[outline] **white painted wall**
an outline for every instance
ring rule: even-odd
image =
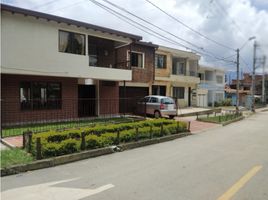
[[[132,75],[131,70],[126,70],[96,67],[90,67],[88,64],[87,45],[86,48],[86,55],[80,55],[58,52],[58,29],[64,30],[111,39],[127,43],[131,41],[129,39],[121,37],[82,28],[78,28],[74,26],[70,26],[66,24],[54,22],[18,14],[12,14],[5,11],[2,12],[1,37],[2,44],[1,45],[1,73],[20,74],[67,77],[88,78],[106,80],[132,80]],[[87,44],[87,36],[86,38],[86,46]]]

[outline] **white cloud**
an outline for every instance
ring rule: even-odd
[[[249,37],[256,36],[257,40],[259,44],[267,44],[258,50],[258,57],[265,53],[268,58],[268,41],[267,37],[268,33],[268,13],[266,0],[197,0],[150,0],[154,3],[178,19],[209,37],[235,49],[241,47]],[[56,1],[32,0],[28,0],[20,1],[16,0],[10,1],[5,0],[4,3],[9,3],[13,5],[32,9],[82,21],[140,35],[147,41],[151,41],[157,44],[171,46],[177,48],[181,48],[164,42],[129,25],[96,6],[88,0],[60,0]],[[235,52],[223,48],[200,37],[162,13],[144,0],[113,0],[112,2],[121,6],[141,17],[180,37],[185,39],[221,57],[229,56],[235,54]],[[253,41],[250,41],[241,51],[241,56],[249,66],[247,68],[241,59],[241,66],[246,72],[252,69]],[[203,57],[201,61],[207,64],[225,66],[234,69],[234,67],[222,62],[216,61],[210,58]],[[96,0],[102,3],[104,3],[100,0]],[[171,37],[166,34],[167,37]]]

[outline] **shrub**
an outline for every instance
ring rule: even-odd
[[[136,128],[138,128],[138,139],[149,139],[151,130],[153,137],[160,137],[166,135],[175,134],[178,132],[186,131],[188,125],[184,122],[179,122],[179,125],[175,120],[159,119],[154,120],[150,120],[131,123],[126,123],[110,125],[98,125],[94,127],[85,127],[78,129],[74,129],[59,131],[51,131],[37,134],[33,134],[32,143],[32,149],[31,154],[36,155],[35,148],[36,138],[39,137],[41,138],[42,150],[42,155],[44,158],[72,153],[80,151],[81,145],[81,133],[85,131],[85,137],[86,149],[93,149],[105,147],[112,145],[117,143],[117,131],[120,131],[120,136],[119,141],[124,143],[128,142],[135,141],[137,137],[136,134]],[[163,130],[161,134],[161,125],[163,125]]]
[[[54,156],[58,156],[72,153],[80,151],[79,150],[79,141],[78,141],[74,139],[67,139],[69,140],[65,140],[59,143],[43,143],[42,148],[42,157],[45,158]]]

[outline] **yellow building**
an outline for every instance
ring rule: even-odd
[[[152,86],[152,95],[160,95],[169,96],[177,99],[178,107],[196,106],[196,92],[197,86],[200,82],[198,75],[198,63],[200,56],[194,53],[180,50],[166,47],[160,45],[155,56],[155,78],[154,82]]]

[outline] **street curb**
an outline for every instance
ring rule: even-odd
[[[106,147],[108,148],[103,148],[99,149],[84,151],[82,152],[65,155],[53,158],[51,158],[35,161],[29,164],[17,165],[13,166],[9,168],[5,168],[1,169],[1,177],[16,174],[23,172],[29,171],[46,168],[55,166],[85,159],[100,156],[109,154],[114,153],[114,150],[110,147]]]
[[[197,121],[208,123],[219,124],[217,125],[225,126],[232,123],[242,120],[246,117],[243,116],[241,116],[235,119],[230,120],[226,122],[222,122],[222,123],[210,121],[202,120],[198,119]]]
[[[190,135],[192,134],[189,132],[185,132],[187,133],[183,133],[171,135],[158,138],[149,139],[136,142],[127,143],[119,145],[117,146],[120,148],[124,151],[126,150],[130,150],[132,149],[141,147],[149,145],[154,144],[165,142],[173,140]]]
[[[12,175],[24,172],[40,169],[51,167],[81,160],[100,156],[114,153],[116,152],[113,147],[107,147],[105,148],[97,149],[84,151],[67,155],[66,155],[35,161],[29,164],[16,165],[8,168],[5,168],[1,169],[1,177],[5,176]],[[135,142],[127,143],[125,144],[119,145],[117,146],[123,150],[123,151],[145,146],[153,144],[155,144],[172,140],[182,137],[187,136],[192,134],[189,132],[185,132],[187,133],[182,133],[166,136],[160,138],[156,138]]]
[[[222,123],[222,126],[225,126],[235,122],[243,120],[245,117],[243,116],[241,116],[237,118],[229,121],[225,122]]]
[[[5,141],[2,137],[0,142],[10,148],[15,148],[17,147],[13,145],[6,141]]]

